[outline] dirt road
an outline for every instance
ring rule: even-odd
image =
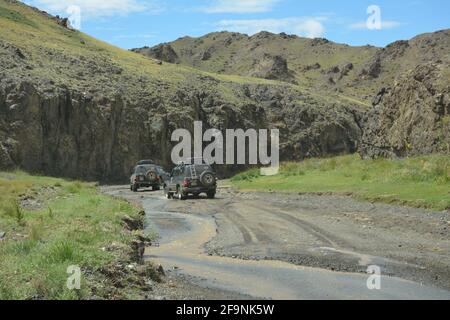
[[[345,197],[326,196],[238,193],[226,188],[220,190],[216,200],[198,199],[189,199],[185,201],[166,200],[162,193],[146,191],[134,194],[125,186],[103,188],[108,194],[142,202],[147,214],[147,229],[158,234],[160,238],[160,246],[147,248],[145,258],[161,265],[196,286],[258,298],[277,299],[450,299],[450,214],[361,202]],[[381,290],[368,290],[367,285],[367,268],[373,265],[380,267],[382,273]]]

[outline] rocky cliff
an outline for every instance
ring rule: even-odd
[[[281,152],[283,159],[301,159],[305,157],[356,152],[361,133],[357,120],[362,115],[356,108],[334,105],[312,107],[306,103],[290,101],[296,94],[264,85],[235,86],[232,92],[248,103],[234,104],[219,96],[212,90],[203,90],[187,85],[166,100],[160,100],[155,95],[153,104],[132,104],[119,94],[114,97],[90,96],[62,87],[44,93],[37,90],[32,83],[24,81],[0,88],[0,169],[21,168],[28,171],[68,177],[106,181],[124,181],[137,160],[150,157],[170,167],[170,152],[174,144],[170,142],[171,133],[178,128],[192,129],[194,120],[203,120],[205,128],[217,128],[223,130],[230,128],[280,128],[283,144]],[[221,174],[228,174],[226,169]]]
[[[401,157],[435,153],[450,153],[450,69],[448,64],[440,62],[420,65],[398,78],[392,87],[383,88],[373,101],[374,108],[365,115],[363,127],[364,132],[360,150],[361,155],[366,158],[387,157],[397,156]]]

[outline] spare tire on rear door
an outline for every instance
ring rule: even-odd
[[[209,171],[206,171],[202,173],[200,177],[200,180],[203,185],[207,187],[210,187],[214,185],[216,181],[214,173],[213,173]]]
[[[158,176],[157,172],[153,170],[149,170],[146,174],[147,179],[152,182],[153,182],[157,180]]]

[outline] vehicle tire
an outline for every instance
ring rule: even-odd
[[[207,193],[207,198],[210,199],[214,199],[216,195],[216,191],[212,191]]]
[[[173,194],[174,196],[173,192],[170,192],[170,188],[169,190],[168,186],[165,185],[163,186],[166,199],[173,199]]]
[[[158,176],[157,172],[153,171],[154,170],[150,170],[146,173],[146,177],[150,180],[149,181],[153,182],[157,181]]]
[[[204,186],[209,187],[214,186],[216,182],[215,174],[209,171],[206,171],[201,174],[200,179],[201,182]]]
[[[186,195],[181,191],[180,190],[178,187],[177,190],[176,196],[178,200],[184,200],[186,199]]]
[[[200,195],[199,193],[195,193],[194,195],[193,193],[193,197],[196,199],[198,199]]]
[[[161,188],[158,186],[153,186],[152,189],[152,191],[159,191]]]

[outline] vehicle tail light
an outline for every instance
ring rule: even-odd
[[[190,180],[189,179],[185,179],[183,182],[183,187],[189,187],[190,185]]]

